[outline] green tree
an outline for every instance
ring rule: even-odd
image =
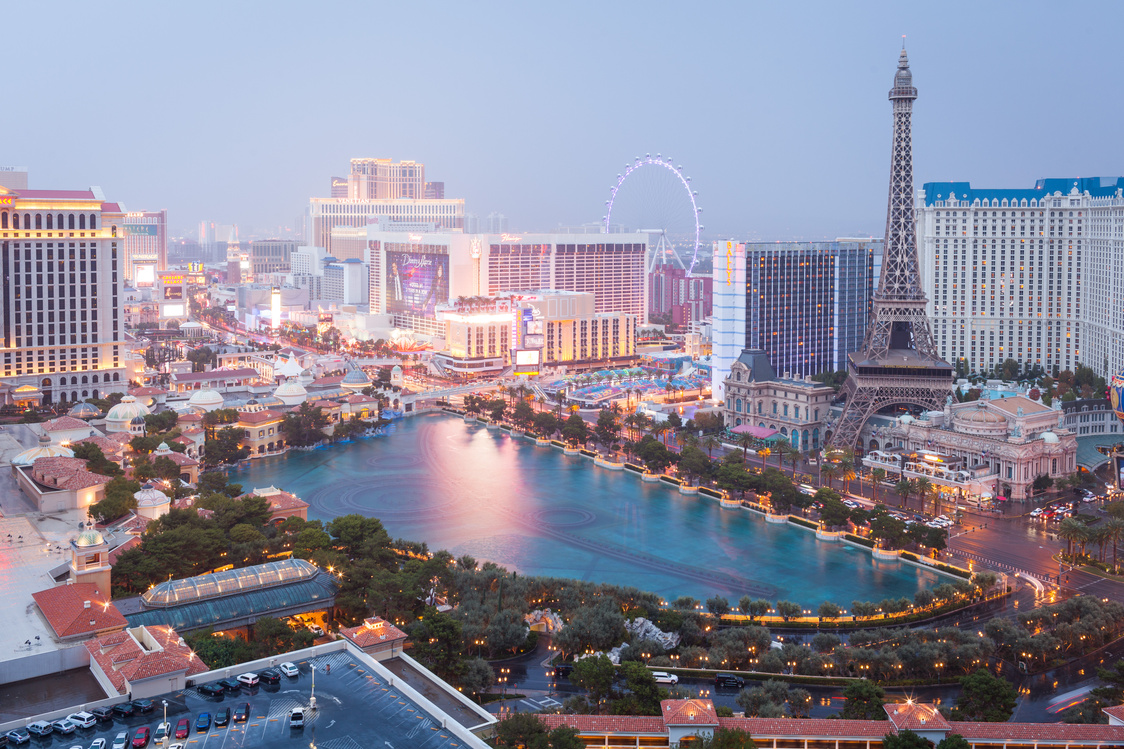
[[[515,425],[522,429],[526,430],[532,423],[536,415],[531,405],[522,399],[515,407],[512,418]]]
[[[971,744],[960,734],[953,733],[948,735],[937,744],[936,749],[971,749]]]
[[[842,692],[845,702],[839,717],[846,719],[869,720],[887,720],[887,716],[883,708],[885,700],[885,692],[882,687],[866,679],[849,682],[849,684]]]
[[[730,612],[730,606],[728,600],[721,596],[716,595],[706,601],[705,605],[708,611],[715,616],[720,617]]]
[[[478,695],[484,693],[494,682],[495,675],[493,670],[486,660],[476,657],[465,662],[461,680],[461,684],[468,693]]]
[[[412,656],[443,679],[458,683],[466,667],[464,654],[461,623],[449,614],[438,612],[434,607],[428,607],[421,618],[408,628],[414,646]]]
[[[932,744],[913,731],[908,729],[902,729],[896,734],[889,733],[884,736],[882,742],[883,749],[932,749]]]
[[[981,668],[973,673],[960,678],[961,693],[952,712],[953,719],[963,721],[1004,722],[1010,718],[1016,705],[1017,691],[1008,681],[992,674],[986,668]]]
[[[901,498],[901,507],[905,508],[909,496],[914,492],[915,486],[909,479],[902,479],[895,484],[893,490]]]
[[[690,745],[694,749],[756,749],[756,745],[749,733],[740,729],[720,728],[715,729],[711,735],[704,735],[697,732]],[[722,706],[716,709],[722,711]]]
[[[628,661],[621,664],[621,673],[624,678],[627,692],[624,698],[614,703],[613,710],[614,714],[660,715],[661,690],[650,670],[637,661]]]
[[[709,478],[711,471],[711,461],[702,450],[694,446],[687,446],[682,449],[678,465],[679,473],[683,475],[690,484],[693,478],[703,481]]]
[[[577,687],[586,691],[596,711],[600,712],[601,703],[611,696],[613,689],[613,684],[616,674],[616,668],[606,655],[600,655],[587,657],[575,662],[573,669],[569,677],[570,681]]]
[[[88,442],[72,444],[71,448],[76,458],[87,460],[86,469],[92,472],[111,477],[121,476],[124,472],[116,463],[107,459],[98,444]]]
[[[120,476],[108,482],[105,486],[103,499],[91,505],[88,511],[91,517],[107,523],[122,517],[138,506],[133,495],[141,490],[139,482],[130,480]]]
[[[781,600],[776,603],[776,611],[782,618],[786,622],[794,618],[800,617],[803,611],[800,605],[793,602]]]
[[[832,620],[839,618],[842,613],[841,607],[834,603],[829,601],[825,601],[819,605],[817,611],[818,615],[821,619]]]
[[[585,421],[576,413],[572,413],[565,421],[561,429],[563,439],[573,445],[584,444],[588,438],[588,430]]]

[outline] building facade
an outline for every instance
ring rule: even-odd
[[[776,430],[794,447],[807,451],[818,451],[825,437],[824,427],[835,394],[832,388],[805,378],[778,377],[766,353],[762,350],[745,349],[732,364],[724,386],[725,398],[722,409],[726,429],[747,425]]]
[[[712,391],[719,400],[731,365],[745,348],[765,350],[775,369],[798,379],[820,373],[845,369],[848,354],[861,349],[871,311],[871,302],[881,270],[882,239],[841,238],[830,242],[714,243],[712,279],[713,289],[714,380]]]
[[[149,212],[128,211],[117,215],[104,217],[110,223],[118,222],[123,228],[123,241],[122,245],[124,274],[126,283],[139,287],[150,287],[154,285],[157,273],[167,270],[168,245],[167,230],[167,210]]]
[[[251,241],[249,255],[250,271],[256,281],[271,273],[288,273],[291,268],[291,257],[297,248],[297,242],[293,240],[269,239]]]
[[[644,323],[647,313],[646,234],[613,234],[609,243],[607,235],[539,234],[534,235],[389,232],[368,228],[368,258],[370,277],[370,313],[390,315],[395,328],[441,336],[445,325],[436,319],[436,306],[461,297],[492,297],[508,291],[549,289],[593,294],[596,313],[627,313]]]
[[[918,197],[922,277],[937,345],[943,358],[971,371],[988,372],[1011,357],[1025,370],[1037,365],[1047,374],[1084,364],[1106,377],[1124,365],[1124,279],[1118,259],[1124,255],[1124,177],[1042,179],[1031,189],[975,189],[967,182],[927,182]]]
[[[0,187],[0,263],[6,280],[0,288],[0,352],[4,384],[40,388],[44,403],[80,400],[110,392],[128,390],[128,372],[121,296],[123,285],[123,226],[102,221],[102,216],[121,216],[120,206],[107,202],[99,188],[74,191],[48,190],[12,190]]]
[[[664,316],[665,322],[678,326],[685,326],[697,321],[701,321],[711,316],[713,305],[713,278],[709,276],[688,276],[686,269],[669,266],[662,266],[649,274],[649,292],[648,311],[649,317],[655,320],[657,316]]]

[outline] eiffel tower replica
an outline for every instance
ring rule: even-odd
[[[910,404],[933,410],[942,409],[951,392],[953,368],[938,355],[926,311],[927,300],[921,286],[914,209],[911,127],[912,106],[918,91],[914,87],[904,44],[889,97],[893,107],[894,126],[887,224],[879,286],[873,297],[873,308],[862,350],[848,356],[848,377],[843,388],[846,402],[829,442],[831,448],[854,449],[866,420],[882,409],[893,405]]]

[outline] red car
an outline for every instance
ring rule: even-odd
[[[150,729],[147,727],[142,727],[137,730],[132,741],[132,746],[135,749],[142,749],[148,745],[150,740]]]
[[[176,739],[180,739],[187,738],[190,733],[190,724],[189,719],[185,718],[178,721],[174,735]]]

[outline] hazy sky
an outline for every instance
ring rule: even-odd
[[[4,5],[8,105],[0,127],[0,164],[29,166],[32,188],[76,189],[96,184],[132,209],[168,209],[173,230],[188,230],[203,218],[266,230],[293,223],[311,196],[327,195],[331,175],[345,175],[350,157],[390,157],[424,162],[429,180],[445,181],[447,197],[464,197],[470,213],[502,212],[522,231],[599,220],[609,188],[626,162],[645,152],[671,154],[693,178],[708,234],[770,240],[884,232],[891,121],[887,94],[905,33],[916,86],[914,145],[916,182],[965,179],[983,187],[1029,187],[1037,177],[1124,175],[1124,98],[1117,73],[1124,6],[1121,2],[667,2],[299,2],[217,2],[30,2]]]

